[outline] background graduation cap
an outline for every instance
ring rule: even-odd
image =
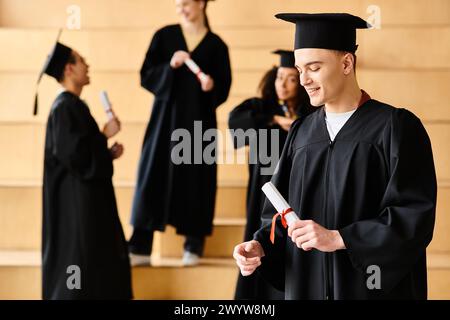
[[[318,14],[296,13],[282,13],[275,15],[276,18],[297,24],[296,25],[295,40],[294,49],[309,48],[319,48],[345,51],[354,53],[358,47],[356,44],[356,29],[363,29],[371,27],[366,21],[359,17],[345,13],[322,13]]]
[[[272,52],[274,54],[278,54],[280,57],[280,67],[293,68],[295,68],[295,60],[294,53],[293,51],[283,50],[277,50]]]
[[[38,87],[43,75],[46,74],[58,80],[64,70],[65,66],[69,60],[72,52],[72,49],[60,43],[59,39],[63,29],[60,29],[57,37],[55,45],[53,49],[47,57],[45,64],[38,77],[35,98],[34,110],[33,115],[36,115],[38,110]]]

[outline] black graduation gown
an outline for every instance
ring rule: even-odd
[[[43,273],[43,299],[132,299],[130,268],[126,243],[118,215],[112,181],[113,169],[112,158],[108,149],[106,139],[99,129],[86,104],[76,96],[68,92],[63,92],[58,96],[53,105],[48,120],[46,134],[43,191],[42,269]],[[69,290],[66,283],[68,279],[75,272],[67,269],[72,265],[79,266],[81,289]]]
[[[246,130],[251,129],[260,130],[258,129],[277,130],[279,134],[278,154],[281,154],[288,133],[278,125],[272,123],[274,114],[284,116],[284,113],[280,105],[273,105],[266,103],[261,98],[252,98],[246,100],[232,110],[229,116],[228,127],[235,130],[240,129]],[[261,162],[259,158],[255,164],[249,164],[249,180],[247,189],[246,228],[245,226],[244,242],[253,239],[253,235],[261,226],[261,212],[265,198],[261,190],[262,186],[267,182],[271,180],[272,175],[265,175],[261,174],[261,168],[270,166]],[[284,299],[284,292],[276,289],[256,273],[245,277],[239,274],[235,295],[235,299]],[[300,117],[306,116],[310,109],[298,107],[297,115]],[[239,140],[234,140],[235,149],[244,146],[239,144]],[[270,155],[275,146],[270,144],[268,155]],[[259,145],[252,143],[247,139],[244,145]],[[253,138],[257,140],[257,136]]]
[[[428,136],[419,119],[406,109],[398,109],[374,100],[369,100],[357,109],[331,143],[326,127],[323,108],[294,124],[289,134],[278,169],[272,181],[301,219],[311,219],[329,229],[339,230],[347,249],[331,253],[324,253],[317,250],[306,252],[296,247],[278,221],[274,246],[269,241],[270,225],[275,210],[266,200],[263,212],[263,227],[255,235],[255,239],[261,242],[266,253],[258,270],[274,286],[285,289],[286,299],[370,299],[427,299],[426,247],[432,239],[435,217],[436,191],[436,179],[431,147]],[[378,266],[381,272],[381,289],[369,290],[366,282],[373,273],[368,267],[373,265]]]
[[[216,127],[216,108],[227,99],[231,83],[231,72],[227,45],[217,35],[209,31],[197,47],[191,53],[191,57],[205,73],[211,75],[214,81],[214,89],[210,92],[204,93],[197,78],[185,65],[177,69],[170,68],[170,61],[175,51],[181,50],[188,51],[180,25],[170,25],[157,31],[152,40],[141,70],[141,85],[155,95],[151,117],[145,134],[139,166],[133,205],[131,224],[135,227],[151,230],[163,231],[168,223],[174,226],[179,234],[198,236],[211,235],[216,193],[216,164],[194,164],[194,121],[202,121],[202,131]],[[174,164],[171,159],[172,148],[178,141],[171,142],[171,135],[174,129],[186,129],[191,135],[192,146],[191,151],[192,164]],[[212,142],[208,141],[203,143],[202,150]]]

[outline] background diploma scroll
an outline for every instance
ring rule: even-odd
[[[114,116],[112,109],[112,105],[110,101],[106,91],[104,90],[103,89],[100,93],[100,99],[106,113],[109,121],[110,120],[115,117]]]
[[[290,209],[289,205],[277,189],[271,182],[268,182],[263,185],[262,190],[265,194],[271,203],[279,213],[285,212],[285,210]],[[299,219],[295,212],[293,211],[292,211],[288,213],[284,217],[288,225],[288,226],[292,223]]]
[[[186,59],[185,62],[186,66],[195,74],[200,81],[205,81],[206,77],[207,77],[205,73],[203,73],[198,65],[191,59]]]

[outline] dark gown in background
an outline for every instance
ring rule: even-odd
[[[287,233],[278,220],[274,245],[269,241],[270,225],[275,209],[266,200],[263,211],[263,226],[254,236],[261,243],[266,254],[258,271],[277,288],[285,289],[285,299],[427,299],[426,247],[432,239],[435,217],[436,194],[437,186],[431,146],[427,133],[418,118],[405,109],[398,109],[374,100],[369,100],[358,108],[331,142],[326,126],[323,108],[294,124],[290,131],[279,164],[279,170],[271,180],[301,219],[311,219],[328,229],[339,230],[347,249],[326,253],[317,250],[305,251],[300,249],[287,237]],[[378,266],[381,273],[381,288],[370,290],[365,282],[374,271],[368,271],[368,266]]]
[[[204,93],[196,76],[184,65],[176,70],[171,68],[170,61],[174,53],[179,50],[188,51],[180,25],[170,25],[157,31],[152,40],[141,70],[141,85],[155,95],[151,117],[145,134],[139,166],[133,205],[131,223],[135,228],[164,231],[166,224],[174,225],[178,234],[197,236],[211,235],[216,191],[216,164],[206,164],[202,160],[201,164],[185,164],[175,165],[171,159],[172,148],[179,141],[171,141],[172,132],[177,129],[184,129],[191,134],[191,159],[194,163],[194,121],[201,121],[202,131],[216,127],[216,108],[226,101],[231,84],[231,72],[227,45],[217,35],[209,31],[195,49],[190,53],[192,58],[206,74],[210,75],[214,81],[214,90]],[[203,142],[202,150],[212,142]]]
[[[47,124],[45,150],[43,191],[43,240],[42,245],[43,299],[132,299],[130,268],[126,243],[118,215],[112,181],[113,169],[112,158],[107,146],[107,139],[100,131],[86,104],[76,96],[68,92],[63,92],[57,98],[52,107]],[[74,271],[67,272],[70,266],[78,266],[80,271],[81,289],[68,290],[67,281]]]
[[[283,109],[280,105],[266,102],[259,98],[251,98],[243,102],[232,110],[229,116],[228,124],[230,129],[241,129],[246,130],[251,129],[260,130],[258,129],[277,130],[279,134],[279,139],[278,150],[273,150],[276,146],[269,144],[268,155],[274,152],[281,154],[288,133],[277,124],[272,124],[274,115],[285,116]],[[245,229],[244,241],[249,241],[253,239],[253,235],[261,226],[261,212],[264,204],[265,196],[261,190],[263,185],[271,180],[272,175],[265,175],[261,174],[261,169],[265,167],[268,168],[271,164],[262,164],[258,156],[256,164],[249,164],[249,180],[247,190],[246,226]],[[235,294],[235,299],[269,299],[280,300],[284,299],[284,292],[276,289],[262,278],[259,274],[255,273],[245,277],[239,274]],[[297,110],[297,115],[300,119],[313,111],[313,107],[309,106],[299,106]],[[259,145],[256,136],[251,138],[254,142],[247,139],[244,141],[234,140],[234,147],[239,148],[245,146],[239,143],[245,142],[245,145]]]

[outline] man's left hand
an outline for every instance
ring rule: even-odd
[[[297,247],[307,251],[311,250],[313,248],[323,252],[333,252],[341,249],[345,249],[345,245],[339,231],[335,230],[329,230],[311,220],[297,220],[288,227],[288,234]]]

